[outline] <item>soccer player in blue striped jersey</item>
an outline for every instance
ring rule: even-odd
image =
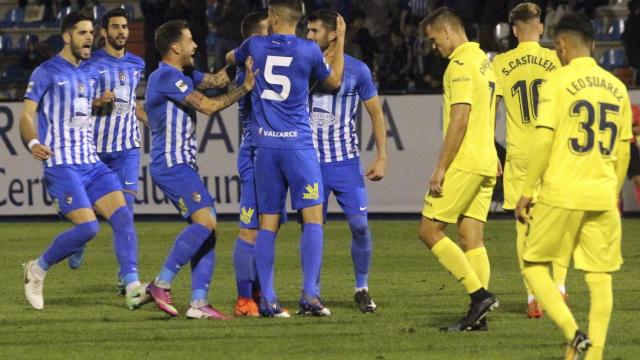
[[[373,181],[380,181],[384,176],[387,161],[386,150],[386,129],[377,91],[372,78],[370,69],[361,61],[345,54],[344,59],[344,73],[341,88],[337,91],[327,91],[320,86],[313,88],[310,100],[310,117],[314,143],[321,165],[321,170],[324,189],[324,213],[326,218],[328,196],[333,192],[347,218],[352,234],[352,243],[351,252],[355,275],[355,292],[354,299],[359,309],[364,313],[376,311],[376,305],[368,291],[368,278],[372,248],[372,241],[367,219],[367,195],[359,155],[355,119],[357,110],[361,99],[370,116],[377,150],[377,158],[363,174]],[[334,56],[336,39],[336,12],[328,10],[318,10],[309,17],[307,38],[317,43],[328,61]]]
[[[138,242],[133,223],[133,216],[126,204],[118,177],[99,160],[93,140],[93,124],[91,120],[91,104],[94,82],[89,73],[79,64],[90,57],[93,35],[92,16],[72,11],[63,19],[61,29],[64,46],[61,52],[38,67],[31,76],[25,96],[23,113],[20,122],[21,135],[28,144],[34,158],[44,164],[44,179],[56,209],[73,223],[74,227],[57,235],[48,249],[36,260],[28,261],[24,270],[25,296],[34,309],[42,309],[44,305],[42,292],[44,278],[50,267],[77,251],[97,234],[99,226],[94,209],[109,222],[113,230],[114,242]],[[145,287],[138,280],[136,258],[118,257],[122,270],[132,280],[126,298],[127,306],[132,309],[142,304],[146,299]]]
[[[164,24],[155,31],[155,44],[162,57],[162,63],[148,78],[145,107],[148,115],[152,138],[150,171],[153,181],[170,200],[189,224],[177,238],[161,271],[147,290],[160,309],[173,316],[178,315],[171,298],[171,285],[176,275],[186,263],[191,262],[192,294],[190,306],[186,314],[187,318],[204,319],[228,319],[208,303],[208,292],[215,265],[216,222],[214,200],[197,172],[196,157],[197,146],[195,135],[197,111],[210,115],[227,107],[249,92],[254,84],[251,58],[247,59],[245,80],[242,86],[216,98],[208,98],[196,89],[218,85],[225,86],[229,79],[226,74],[204,74],[194,70],[190,76],[184,73],[185,68],[193,66],[196,46],[186,21],[174,20]]]
[[[330,311],[322,303],[316,281],[320,275],[323,237],[322,218],[323,189],[319,163],[313,147],[312,131],[309,124],[308,101],[309,78],[313,76],[330,89],[339,89],[343,71],[343,54],[345,26],[342,18],[338,17],[336,55],[332,63],[333,71],[327,67],[320,49],[314,42],[295,37],[295,29],[302,15],[302,6],[300,0],[271,0],[267,18],[273,35],[249,37],[238,49],[227,54],[227,63],[242,63],[247,57],[252,56],[261,75],[256,78],[256,90],[251,94],[253,116],[255,123],[253,137],[256,148],[255,165],[256,192],[260,219],[255,247],[256,263],[262,293],[260,311],[263,316],[288,317],[288,313],[279,306],[273,284],[273,263],[275,255],[275,238],[280,225],[280,214],[285,205],[287,188],[290,188],[293,209],[301,211],[302,216],[301,257],[303,276],[303,291],[299,302],[301,313],[317,315],[330,315]]]
[[[137,190],[140,155],[140,132],[138,126],[138,118],[146,123],[146,115],[141,104],[137,104],[135,92],[146,65],[141,58],[124,50],[129,34],[128,21],[129,13],[121,8],[114,8],[106,13],[102,19],[101,35],[106,40],[103,48],[92,53],[91,58],[82,64],[90,73],[95,82],[95,99],[92,104],[94,108],[94,139],[99,158],[107,167],[117,175],[121,184],[127,205],[132,213]],[[118,238],[119,242],[114,242],[114,248],[117,257],[138,259],[137,243]],[[131,283],[131,275],[125,273],[126,269],[121,268],[118,275],[119,279],[118,292],[124,295],[126,291],[126,286]],[[69,264],[72,269],[78,269],[83,261],[84,248],[69,257]]]

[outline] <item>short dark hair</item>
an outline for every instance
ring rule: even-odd
[[[323,10],[318,10],[311,14],[308,18],[308,22],[317,21],[321,21],[324,28],[329,31],[335,31],[337,27],[336,21],[338,14],[337,12],[331,10],[321,9]]]
[[[102,18],[101,24],[102,28],[106,29],[108,28],[110,19],[114,17],[125,17],[128,23],[130,19],[130,15],[128,11],[123,8],[118,7],[110,10],[105,14]]]
[[[69,30],[74,28],[76,24],[82,21],[88,21],[93,22],[93,18],[91,14],[87,12],[83,11],[72,11],[65,16],[62,20],[61,25],[61,34]]]
[[[444,23],[448,23],[452,25],[456,25],[463,29],[464,29],[464,25],[462,19],[453,9],[443,6],[436,9],[432,12],[427,15],[420,23],[420,27],[423,31],[427,26],[436,27],[442,26]]]
[[[256,33],[259,29],[259,23],[268,18],[268,14],[265,12],[252,12],[245,16],[241,24],[241,31],[243,38],[247,38],[251,36],[251,34]]]
[[[155,45],[161,56],[165,56],[168,52],[172,44],[178,42],[181,38],[183,34],[183,29],[189,29],[187,21],[181,20],[173,20],[165,23],[158,28],[155,32]]]
[[[303,5],[301,0],[271,0],[269,4],[269,8],[279,8],[287,10],[287,14],[284,14],[289,22],[298,22],[302,16],[303,12]]]
[[[533,19],[541,19],[541,8],[537,4],[530,2],[526,2],[517,5],[510,11],[509,16],[509,23],[514,26],[517,21],[523,22],[527,22]]]
[[[562,17],[555,27],[556,35],[569,32],[576,34],[586,44],[592,43],[594,39],[594,29],[591,20],[581,13],[572,13]]]

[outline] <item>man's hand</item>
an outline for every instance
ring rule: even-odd
[[[252,90],[255,85],[255,77],[259,73],[259,69],[254,72],[252,66],[253,68],[253,60],[251,56],[248,56],[245,62],[245,70],[246,74],[245,79],[243,85],[248,91]]]
[[[113,103],[115,99],[115,95],[112,91],[108,90],[105,90],[100,97],[94,100],[93,102],[93,106],[96,107],[102,107],[108,104],[109,104]]]
[[[386,163],[386,159],[377,159],[366,169],[365,174],[369,180],[374,181],[378,181],[382,179],[385,175]]]
[[[497,176],[503,176],[503,167],[501,162],[499,158],[497,164]]]
[[[434,194],[435,195],[442,195],[442,182],[443,184],[444,177],[446,170],[441,168],[436,167],[436,168],[433,173],[430,180],[430,193]]]
[[[49,159],[49,157],[53,156],[53,153],[50,148],[45,145],[41,144],[36,144],[32,146],[31,151],[32,155],[36,160],[40,161],[44,161]]]
[[[529,213],[532,203],[532,197],[526,197],[522,196],[519,200],[516,206],[515,213],[516,217],[518,221],[524,224],[528,224],[531,219]]]
[[[341,15],[337,15],[336,20],[336,35],[337,39],[343,41],[345,40],[346,32],[346,24],[344,19]]]

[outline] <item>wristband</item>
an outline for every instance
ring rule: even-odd
[[[39,141],[37,138],[35,138],[33,139],[28,143],[28,147],[30,151],[31,151],[34,146],[41,143]]]

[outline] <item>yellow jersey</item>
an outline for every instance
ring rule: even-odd
[[[581,57],[572,60],[570,64],[549,75],[543,82],[540,91],[539,108],[536,126],[551,128],[554,132],[554,138],[547,167],[542,177],[542,183],[538,201],[556,207],[575,210],[598,211],[615,209],[617,205],[617,180],[615,163],[621,142],[632,138],[631,123],[631,107],[626,87],[621,81],[607,71],[599,67],[592,57]]]
[[[497,155],[494,143],[495,111],[496,99],[496,80],[492,65],[484,52],[479,48],[479,44],[474,42],[467,42],[457,47],[449,57],[450,61],[444,75],[444,94],[443,125],[445,137],[450,121],[451,107],[456,104],[466,103],[472,105],[465,134],[459,149],[449,168],[487,176],[496,176],[497,170]]]
[[[533,131],[533,124],[537,116],[537,109],[540,85],[547,74],[558,69],[561,65],[555,51],[541,47],[537,42],[522,42],[516,48],[495,57],[493,61],[494,69],[496,73],[498,94],[502,96],[506,111],[506,129],[507,159],[528,159],[530,141]]]

